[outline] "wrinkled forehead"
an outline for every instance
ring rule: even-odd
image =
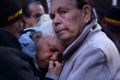
[[[53,12],[59,8],[70,7],[76,7],[76,0],[52,0],[51,7],[50,8],[50,12]]]
[[[48,35],[49,36],[46,36],[42,37],[45,44],[46,43],[49,45],[54,45],[59,44],[59,39],[56,37],[52,37]]]
[[[46,43],[49,44],[52,42],[53,42],[53,37],[49,36],[42,36],[42,39],[40,39],[44,42],[41,43],[46,44]]]

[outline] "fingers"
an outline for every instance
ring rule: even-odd
[[[49,69],[54,68],[60,68],[62,64],[57,61],[49,61]]]
[[[49,61],[49,69],[50,69],[54,67],[54,62],[53,61]]]
[[[60,68],[62,64],[57,61],[55,61],[55,65],[59,68]]]
[[[60,71],[62,66],[62,64],[57,61],[49,61],[49,69],[48,67],[49,71],[50,72],[54,73],[54,74],[59,76]]]

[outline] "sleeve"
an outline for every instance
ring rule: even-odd
[[[28,58],[23,55],[25,54],[23,54],[17,50],[16,49],[3,47],[2,49],[0,46],[0,80],[36,80],[36,79],[33,73],[31,66],[28,61],[27,59]]]
[[[45,75],[45,80],[58,80],[58,76],[50,72],[47,72],[46,77]]]
[[[77,58],[74,64],[73,68],[70,73],[66,80],[110,80],[110,75],[107,65],[107,61],[105,56],[102,50],[101,49],[97,49],[93,48],[94,49],[88,49],[85,51],[79,56]]]

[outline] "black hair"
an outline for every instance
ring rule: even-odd
[[[100,23],[102,25],[101,23],[104,17],[104,13],[105,14],[108,9],[109,11],[109,9],[112,5],[112,0],[103,0],[105,1],[101,0],[86,0],[86,2],[90,4],[94,9],[95,7],[96,14],[97,12],[98,23]]]
[[[77,3],[76,7],[79,9],[82,9],[85,4],[86,6],[87,2],[84,0],[76,0],[76,5]]]
[[[29,6],[32,1],[25,1],[22,6],[23,12],[23,16],[28,17],[30,16],[29,7]]]
[[[89,5],[93,8],[91,8],[91,12],[92,16],[91,14],[91,18],[86,24],[86,25],[90,23],[92,20],[92,19],[96,19],[97,17],[95,10],[91,4],[90,5],[89,0],[76,0],[76,6],[78,9],[82,9],[84,5]]]

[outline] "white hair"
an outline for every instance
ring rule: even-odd
[[[39,26],[35,26],[34,28],[38,33],[40,31],[41,32],[43,37],[47,36],[56,37],[57,37],[53,29],[52,25],[52,21],[48,21],[44,23]]]

